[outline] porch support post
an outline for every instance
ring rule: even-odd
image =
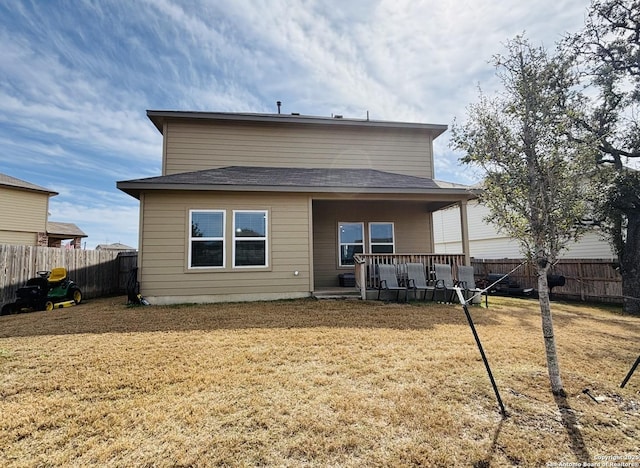
[[[462,243],[462,247],[465,260],[465,266],[471,266],[470,255],[470,250],[469,233],[468,224],[467,207],[468,203],[467,200],[462,200],[459,202],[460,214],[461,227]]]
[[[364,260],[362,263],[356,263],[355,268],[355,272],[357,284],[359,284],[360,288],[361,298],[363,300],[367,300],[367,288],[366,273],[367,265]]]
[[[309,273],[309,290],[312,295],[315,291],[315,277],[314,254],[314,249],[315,247],[313,233],[313,201],[312,196],[308,196],[308,251]]]

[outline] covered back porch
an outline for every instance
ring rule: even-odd
[[[457,193],[444,195],[389,194],[382,199],[377,196],[360,195],[346,199],[342,197],[313,197],[311,222],[312,230],[312,260],[313,294],[319,297],[323,295],[340,296],[340,291],[356,293],[363,299],[374,296],[379,285],[377,264],[395,264],[399,279],[406,275],[406,263],[423,263],[427,277],[433,276],[434,264],[447,264],[452,266],[452,274],[457,277],[457,265],[470,265],[469,246],[468,242],[467,201],[470,196],[469,192],[461,190]],[[436,254],[434,250],[432,213],[443,206],[456,205],[460,206],[462,251],[454,254]]]

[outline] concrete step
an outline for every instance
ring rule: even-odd
[[[336,288],[334,289],[330,289],[314,291],[313,296],[318,299],[343,299],[356,300],[361,298],[360,292],[354,289],[348,288]]]

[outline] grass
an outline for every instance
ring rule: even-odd
[[[89,301],[77,307],[0,318],[0,466],[116,465],[120,466],[544,466],[548,463],[601,462],[603,457],[637,457],[625,460],[640,463],[640,370],[622,390],[618,386],[637,357],[640,319],[621,315],[616,308],[557,303],[552,304],[562,373],[568,397],[556,400],[550,393],[537,302],[493,297],[489,309],[474,307],[472,313],[509,416],[503,419],[471,333],[459,305],[404,305],[354,301],[312,301],[127,308],[123,297]],[[582,392],[587,388],[598,403]]]

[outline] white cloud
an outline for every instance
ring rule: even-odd
[[[30,50],[28,45],[12,42],[6,34],[0,34],[0,42],[4,43],[3,52],[9,52],[3,64],[4,83],[0,85],[0,124],[29,130],[34,134],[39,133],[65,142],[83,146],[86,152],[97,151],[110,151],[116,160],[124,155],[127,160],[153,161],[158,159],[161,137],[148,122],[142,109],[121,107],[123,102],[137,103],[140,99],[131,99],[131,95],[125,94],[123,99],[114,100],[120,93],[114,92],[112,84],[67,67],[54,57]],[[95,167],[95,161],[83,163],[86,168]],[[76,164],[83,165],[79,160]]]
[[[94,249],[97,244],[120,242],[134,247],[138,245],[139,208],[136,204],[120,205],[111,205],[58,201],[53,197],[50,202],[49,211],[51,221],[74,223],[89,236],[83,240],[83,246],[86,241],[86,249]]]
[[[0,158],[4,173],[9,168],[33,182],[59,190],[51,205],[58,219],[71,215],[97,242],[122,241],[137,229],[137,201],[117,191],[114,181],[159,175],[163,138],[145,116],[145,109],[276,112],[275,100],[283,100],[283,111],[319,115],[340,114],[364,118],[368,110],[372,119],[450,124],[455,116],[463,120],[466,106],[477,99],[477,85],[490,92],[497,86],[489,60],[502,49],[501,43],[524,31],[532,41],[552,47],[565,31],[580,29],[589,0],[541,0],[537,2],[474,0],[350,0],[239,0],[223,2],[169,0],[78,2],[73,7],[41,2],[15,2],[0,9],[0,77]],[[458,166],[457,156],[447,146],[447,133],[435,140],[437,178],[466,183],[475,181],[469,170]],[[70,173],[74,182],[65,182]]]

